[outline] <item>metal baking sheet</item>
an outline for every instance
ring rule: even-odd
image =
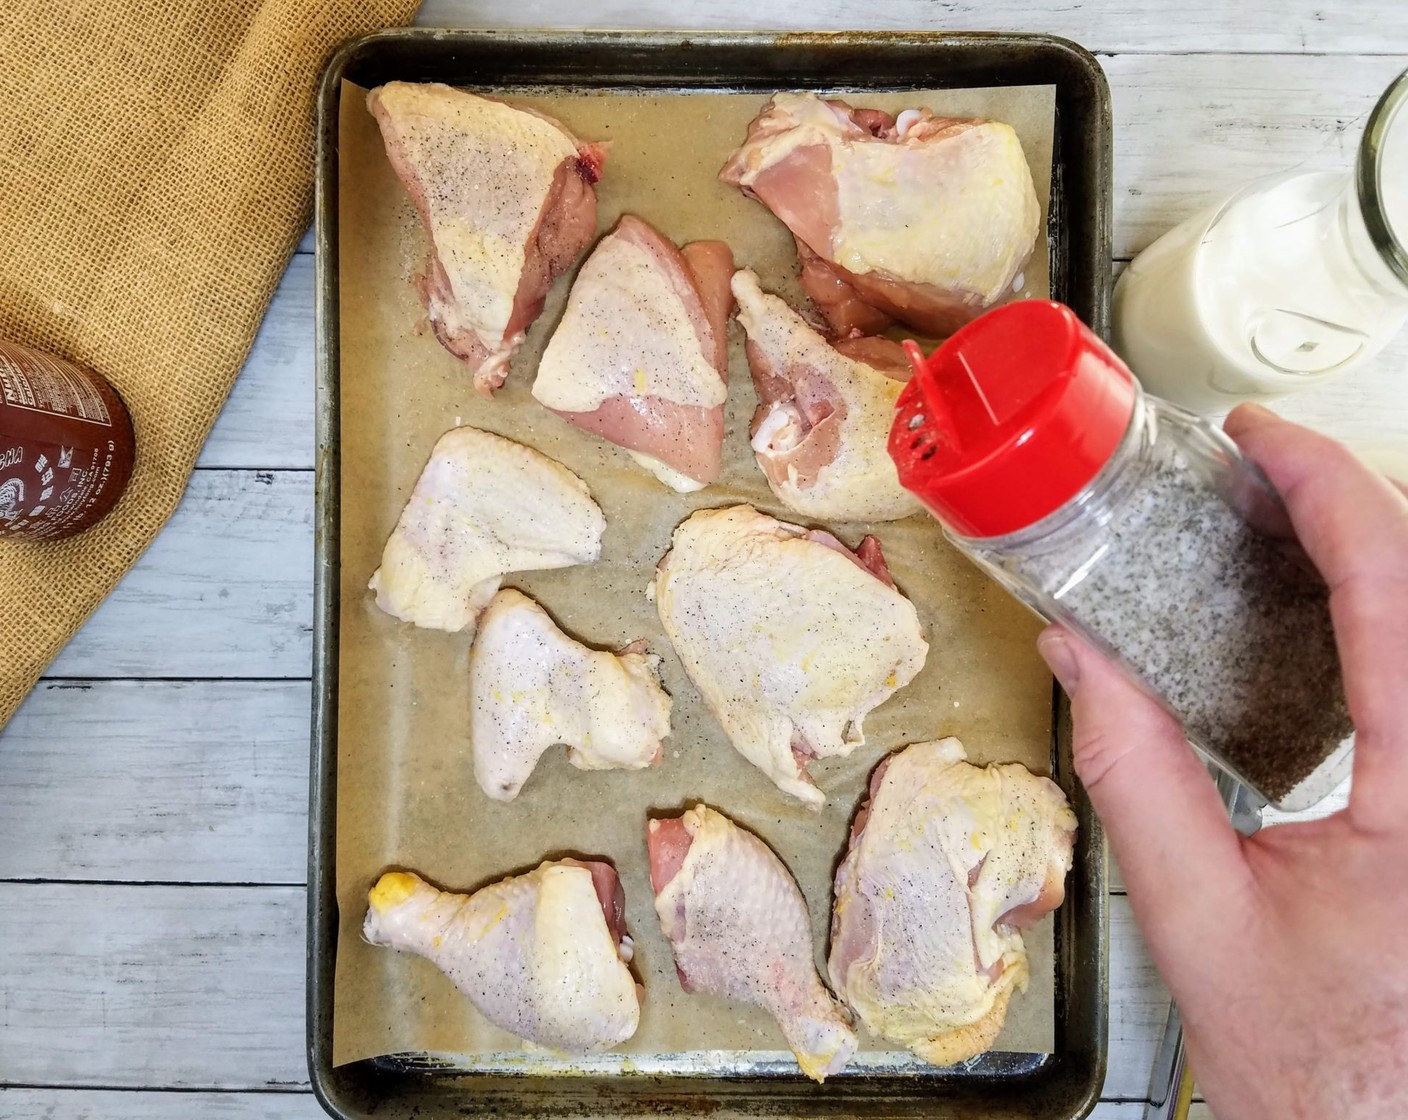
[[[335,736],[325,735],[336,719],[336,641],[327,641],[319,648],[319,741],[315,746],[314,846],[310,922],[310,1055],[314,1079],[326,1101],[343,1110],[354,1106],[330,1085],[351,1086],[360,1065],[372,1080],[366,1087],[385,1092],[388,1108],[434,1101],[436,1106],[540,1116],[546,1111],[599,1111],[598,1092],[611,1092],[610,1113],[661,1108],[682,1091],[694,1102],[758,1112],[856,1111],[858,1086],[879,1089],[874,1101],[892,1113],[897,1106],[922,1107],[929,1112],[951,1087],[1036,1078],[1062,1066],[1063,1035],[1068,1029],[1065,946],[1066,909],[1062,911],[1056,936],[1057,1030],[1051,1053],[1037,1055],[993,1052],[958,1070],[938,1071],[881,1063],[817,1089],[801,1081],[787,1062],[618,1062],[575,1063],[475,1061],[475,1054],[461,1057],[452,1073],[414,1054],[380,1058],[331,1071],[324,1068],[329,1054],[319,1051],[319,990],[337,933],[324,927],[323,899],[334,856],[325,824],[336,810],[335,787],[330,780],[335,763]],[[796,36],[728,36],[516,35],[436,32],[382,35],[350,49],[355,63],[328,75],[335,91],[343,79],[367,86],[392,77],[442,80],[479,87],[592,88],[605,91],[721,92],[745,88],[755,100],[760,92],[818,84],[828,89],[852,87],[877,98],[881,91],[967,84],[953,79],[952,67],[942,66],[943,83],[916,69],[910,79],[860,81],[848,73],[825,72],[796,58],[811,80],[770,71],[765,82],[750,79],[736,64],[712,80],[701,80],[694,72],[706,44],[723,50],[771,42],[773,58],[803,49]],[[336,136],[336,110],[323,119],[324,159],[320,161],[320,422],[320,512],[320,579],[326,579],[337,567],[339,522],[332,513],[337,483],[336,300],[336,165],[327,178]],[[1057,159],[1051,179],[1052,219],[1048,231],[1053,291],[1083,310],[1062,286],[1056,269],[1065,257],[1060,218],[1067,210],[1068,171]],[[437,62],[423,51],[415,65],[380,58],[375,45],[356,68],[357,50],[379,43],[384,51],[451,44],[467,48]],[[881,44],[951,42],[945,36],[806,36],[806,50],[864,41]],[[319,641],[336,634],[336,592],[319,585]],[[1060,83],[1038,76],[981,85],[1052,85],[1060,92]],[[1051,768],[1064,785],[1067,770],[1057,748]],[[506,56],[490,64],[488,57],[511,40]],[[671,51],[683,56],[684,67],[669,68]],[[725,1099],[742,1086],[746,1094],[738,1101]],[[1102,305],[1105,287],[1102,283],[1093,303]],[[577,47],[564,58],[561,50],[570,43]],[[737,63],[731,51],[718,62]],[[364,411],[354,409],[349,418],[364,418]],[[575,61],[578,73],[562,70]],[[1080,891],[1073,879],[1072,903]],[[1041,1115],[1074,1115],[1064,1110]],[[410,1078],[393,1090],[390,1083]],[[1058,104],[1057,144],[1061,135]]]

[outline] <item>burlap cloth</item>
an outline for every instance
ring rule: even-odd
[[[132,412],[138,445],[138,464],[123,500],[101,524],[76,538],[54,543],[0,542],[0,723],[5,722],[51,660],[144,550],[176,507],[201,447],[239,371],[274,288],[310,216],[316,81],[336,44],[380,27],[410,21],[418,0],[11,0],[0,20],[0,335],[94,367],[114,384]]]

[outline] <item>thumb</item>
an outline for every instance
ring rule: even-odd
[[[1173,717],[1131,683],[1117,667],[1071,633],[1053,625],[1038,638],[1038,649],[1071,700],[1074,765],[1107,832],[1137,916],[1151,943],[1194,947],[1205,943],[1206,923],[1219,921],[1217,900],[1240,890],[1247,872],[1238,837],[1232,828],[1214,782]]]

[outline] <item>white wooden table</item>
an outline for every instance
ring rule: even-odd
[[[182,507],[142,561],[67,649],[0,738],[0,1086],[0,1116],[12,1118],[318,1117],[304,1062],[304,904],[313,524],[313,263],[307,239],[283,282],[243,375],[202,457]],[[853,5],[831,0],[716,0],[693,9],[663,0],[586,4],[561,0],[428,0],[422,23],[494,26],[888,27],[1051,31],[1097,51],[1113,91],[1116,126],[1116,265],[1181,217],[1248,177],[1294,165],[1348,167],[1365,116],[1382,87],[1408,63],[1408,5],[1401,0],[1271,0],[1137,0],[1080,6],[1061,0],[952,0]],[[1109,1071],[1099,1120],[1138,1120],[1167,1003],[1117,881],[1112,891]],[[1283,412],[1356,444],[1408,451],[1408,339],[1402,339],[1369,372],[1286,403]]]

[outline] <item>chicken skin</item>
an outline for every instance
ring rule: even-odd
[[[441,344],[471,369],[476,388],[487,396],[505,380],[510,360],[541,310],[553,279],[567,269],[596,233],[596,198],[593,184],[600,178],[604,148],[577,140],[556,119],[437,83],[390,82],[369,92],[368,107],[381,129],[389,161],[418,210],[430,242],[430,257],[419,283],[430,322]]]
[[[459,427],[440,437],[383,551],[382,563],[368,583],[381,610],[415,625],[454,632],[470,629],[498,590],[502,576],[511,572],[559,568],[594,562],[599,555],[605,519],[581,479],[559,463],[528,447],[477,428]]]
[[[734,263],[728,245],[715,241],[689,243],[680,250],[641,219],[627,215],[597,245],[576,276],[564,314],[542,357],[532,392],[538,401],[573,424],[621,446],[665,484],[678,491],[694,491],[716,480],[720,471],[728,369],[727,322],[733,301],[728,286]]]
[[[512,800],[530,776],[542,754],[559,743],[569,746],[569,761],[581,770],[639,769],[659,762],[663,737],[669,733],[671,701],[657,680],[660,659],[632,647],[619,655],[591,649],[564,634],[537,603],[514,589],[499,590],[480,620],[470,657],[471,732],[476,780],[487,795],[498,800]]]
[[[914,605],[895,588],[875,538],[867,538],[854,554],[829,533],[808,530],[771,518],[745,505],[697,512],[675,529],[671,551],[660,561],[651,588],[662,624],[687,672],[736,749],[785,792],[818,810],[826,800],[806,772],[809,759],[848,755],[864,739],[861,725],[866,714],[911,680],[921,670],[928,650]]]
[[[1027,985],[1027,957],[1020,930],[1062,903],[1077,821],[1058,786],[1016,764],[971,766],[958,739],[914,744],[884,759],[871,779],[869,798],[854,824],[848,851],[836,874],[829,971],[837,992],[870,1031],[939,1066],[961,1062],[989,1048],[1003,1025],[1010,996]]]
[[[763,292],[754,273],[740,269],[731,283],[739,306],[739,319],[747,335],[747,357],[760,402],[751,427],[753,450],[774,494],[794,511],[808,518],[853,521],[886,521],[908,516],[921,508],[917,499],[902,487],[886,446],[897,400],[911,367],[899,343],[873,336],[829,344],[779,297]]]
[[[681,985],[687,992],[701,992],[758,1006],[773,1015],[804,1073],[818,1081],[843,1069],[858,1045],[845,1014],[818,977],[806,904],[791,874],[765,843],[713,809],[700,805],[676,817],[649,821],[647,838],[656,909],[673,951]]]
[[[908,110],[896,116],[803,92],[774,95],[719,176],[762,202],[794,233],[803,265],[802,282],[839,336],[877,333],[889,317],[930,335],[948,335],[1006,295],[1034,249],[1041,212],[1022,145],[1011,127],[1000,122],[936,117],[928,109]]]
[[[607,1049],[633,1036],[639,1021],[639,990],[628,967],[632,944],[624,932],[624,895],[615,871],[607,864],[566,859],[544,863],[530,873],[504,879],[469,895],[440,891],[411,872],[386,872],[371,890],[362,934],[370,943],[420,955],[438,967],[490,1022],[524,1039],[557,1050],[579,1053]]]

